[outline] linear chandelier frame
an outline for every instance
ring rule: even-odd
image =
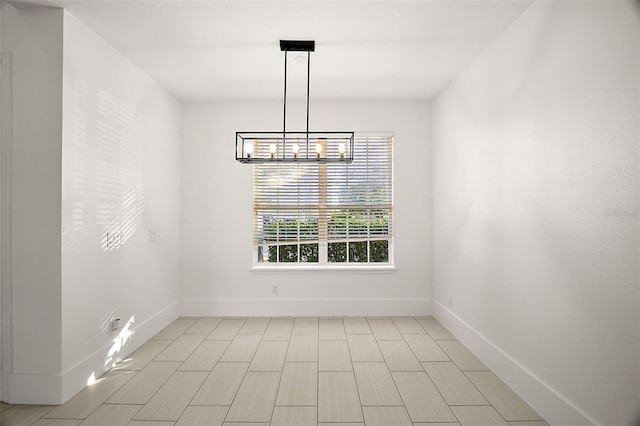
[[[310,53],[315,51],[315,41],[297,40],[280,40],[280,49],[285,53],[284,72],[283,130],[279,132],[260,131],[250,132],[236,132],[236,160],[245,164],[280,162],[349,163],[353,162],[354,142],[354,131],[331,131],[313,132],[309,131],[310,60]],[[287,131],[286,123],[287,111],[287,60],[289,52],[307,52],[306,120],[306,131]]]

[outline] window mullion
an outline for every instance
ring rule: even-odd
[[[319,264],[322,265],[327,265],[328,263],[328,242],[326,241],[319,241],[318,244],[318,250]]]

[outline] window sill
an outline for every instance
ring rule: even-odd
[[[285,265],[271,265],[269,266],[253,266],[250,271],[253,273],[363,273],[367,274],[382,273],[394,273],[398,270],[394,265],[364,265],[358,266],[352,265],[320,266],[300,265],[302,266]]]

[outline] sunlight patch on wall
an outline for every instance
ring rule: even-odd
[[[71,176],[70,181],[70,191],[64,191],[65,203],[72,206],[63,219],[62,232],[63,249],[75,253],[83,251],[86,247],[87,241],[87,236],[85,229],[88,214],[85,201],[87,185],[87,156],[86,152],[89,128],[89,114],[88,110],[89,100],[89,93],[88,86],[85,82],[76,80],[73,87],[73,105],[72,142],[71,163],[69,168]]]
[[[64,148],[64,159],[65,189],[63,193],[65,207],[62,228],[63,250],[72,253],[84,253],[97,234],[100,248],[105,252],[117,250],[125,245],[133,236],[142,220],[144,207],[143,162],[141,120],[133,105],[128,104],[104,90],[91,87],[85,82],[76,80],[73,85],[68,105],[70,120],[69,134],[71,138]]]
[[[121,248],[134,235],[142,218],[144,207],[144,189],[142,181],[139,120],[132,106],[126,104],[104,91],[98,93],[98,112],[96,158],[96,189],[97,193],[96,218],[98,229],[102,230],[101,239],[101,247],[103,251],[112,251]]]
[[[104,365],[108,369],[113,367],[120,361],[120,357],[118,356],[122,351],[125,346],[129,343],[135,333],[131,328],[135,321],[135,317],[132,315],[125,325],[122,328],[115,339],[114,338],[113,343],[106,356]]]

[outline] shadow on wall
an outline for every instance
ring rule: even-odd
[[[107,93],[101,90],[98,95],[98,134],[96,152],[97,186],[96,224],[102,231],[102,251],[116,250],[124,245],[133,236],[142,217],[144,208],[144,195],[139,158],[140,133],[136,125],[139,121],[133,108]]]
[[[118,250],[134,235],[142,219],[144,210],[144,189],[141,163],[142,155],[140,121],[133,106],[126,104],[103,90],[91,90],[85,82],[74,81],[73,106],[72,142],[68,146],[70,150],[67,159],[71,175],[69,191],[65,191],[65,204],[69,209],[63,224],[63,248],[70,253],[83,253],[95,236],[92,231],[93,226],[99,234],[100,247],[103,252]]]

